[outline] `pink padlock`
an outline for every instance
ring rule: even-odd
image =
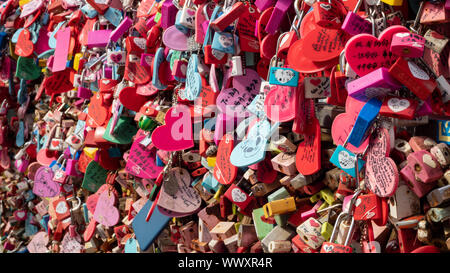
[[[416,180],[415,176],[414,165],[413,165],[409,163],[400,171],[400,174],[402,178],[406,183],[411,190],[420,198],[424,196],[432,190],[435,186],[437,182],[425,183],[419,182],[421,181]]]
[[[26,171],[29,164],[29,160],[23,157],[17,160],[16,160],[14,164],[17,169],[20,173],[24,173]]]
[[[407,32],[401,32],[395,34],[392,39],[390,51],[398,56],[401,56],[411,58],[418,58],[423,56],[425,45],[425,38],[419,35]]]
[[[278,0],[273,11],[269,20],[266,26],[265,31],[270,34],[275,35],[276,33],[279,29],[284,16],[291,5],[293,1],[291,0]]]
[[[383,67],[377,69],[362,77],[352,81],[347,84],[348,95],[359,100],[367,100],[374,97],[378,97],[383,96],[401,87],[401,84],[390,75],[387,68]]]
[[[186,78],[186,74],[188,62],[184,60],[175,60],[173,65],[172,74],[174,76],[181,78]]]
[[[67,162],[65,168],[66,174],[70,176],[82,177],[84,175],[78,169],[78,160],[72,159],[67,159]]]
[[[410,138],[409,143],[411,147],[414,152],[425,150],[429,150],[434,146],[437,144],[434,140],[428,137],[419,136],[415,136]]]
[[[112,30],[96,30],[88,32],[88,39],[87,44],[88,48],[99,47],[105,47],[109,44],[110,37]]]
[[[120,37],[132,26],[133,22],[129,17],[125,17],[121,22],[116,28],[114,31],[110,32],[110,36],[109,37],[110,41],[115,42],[117,42]]]
[[[77,97],[80,98],[86,99],[90,99],[92,95],[92,91],[89,89],[82,86],[79,86],[77,90]]]
[[[351,11],[349,11],[346,16],[341,28],[343,30],[352,36],[355,35],[363,33],[372,34],[372,24],[370,21],[366,20],[357,14]]]
[[[431,153],[425,150],[414,152],[407,156],[408,165],[412,166],[416,180],[418,180],[424,183],[430,183],[436,181],[442,177],[443,173],[441,168],[438,162]]]
[[[178,10],[172,2],[173,1],[164,1],[164,2],[161,7],[161,22],[160,26],[164,29],[166,29],[171,26],[175,24],[176,15],[178,11]]]

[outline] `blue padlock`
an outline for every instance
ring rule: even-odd
[[[372,98],[364,105],[359,114],[356,121],[354,126],[351,131],[348,138],[348,142],[356,147],[359,147],[369,134],[369,130],[373,123],[380,110],[382,103],[383,102],[376,98]]]

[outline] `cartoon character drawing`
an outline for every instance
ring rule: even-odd
[[[275,77],[278,82],[284,84],[289,82],[294,76],[294,72],[290,70],[281,69],[277,69],[273,72]]]
[[[219,37],[219,41],[220,45],[224,48],[228,48],[232,46],[233,46],[233,38],[231,33],[221,33]]]

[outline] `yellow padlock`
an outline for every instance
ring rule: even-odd
[[[216,157],[207,157],[207,162],[208,166],[213,167],[215,166],[216,162]]]
[[[83,56],[83,54],[81,53],[76,53],[74,58],[73,65],[74,70],[79,71],[79,68],[80,60]]]
[[[272,201],[268,203],[263,206],[264,214],[266,218],[270,217],[274,215],[283,214],[295,211],[296,209],[295,198],[293,197],[288,197],[290,198],[286,198]]]
[[[95,155],[98,149],[99,148],[93,147],[85,147],[83,150],[84,152],[89,158],[94,159],[95,159]]]
[[[319,192],[321,197],[322,197],[327,204],[330,205],[335,201],[334,195],[331,191],[330,189],[326,188],[324,189],[323,189]]]
[[[402,6],[403,4],[403,0],[380,0],[383,2],[391,6]]]
[[[325,239],[327,241],[329,240],[333,231],[333,225],[327,222],[326,222],[322,224],[321,229],[321,234]]]

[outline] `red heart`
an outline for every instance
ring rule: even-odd
[[[319,79],[311,79],[310,82],[312,84],[315,86],[318,86],[321,82],[321,80]]]
[[[30,32],[28,29],[24,29],[20,32],[15,48],[15,53],[19,56],[25,57],[29,57],[33,53],[34,49],[34,45],[30,39]]]
[[[320,226],[317,222],[312,219],[310,219],[310,225],[313,227],[320,227]]]
[[[345,57],[350,67],[361,77],[381,67],[389,68],[397,59],[399,57],[389,51],[393,35],[400,32],[409,32],[407,28],[403,26],[397,25],[396,26],[392,26],[384,30],[380,35],[378,39],[374,36],[367,34],[360,34],[353,37],[347,42],[345,49]]]
[[[135,87],[125,87],[120,91],[119,98],[120,102],[127,108],[133,111],[138,112],[143,105],[148,101],[148,97],[140,95],[136,92],[137,88]]]
[[[228,134],[226,134],[219,143],[218,148],[216,159],[216,163],[214,169],[214,177],[222,184],[227,185],[231,183],[235,180],[237,173],[237,167],[231,164],[230,160],[230,156],[234,146],[234,140],[232,136]]]
[[[107,121],[110,113],[109,111],[109,107],[103,104],[103,101],[102,94],[98,93],[97,94],[91,97],[89,106],[88,111],[88,115],[89,119],[87,121],[87,125],[93,128],[95,128],[104,125]]]
[[[328,62],[338,57],[341,52],[344,48],[348,39],[348,34],[341,30],[337,29],[331,29],[318,27],[317,29],[309,33],[304,39],[304,54],[310,58],[314,62]]]
[[[52,140],[51,144],[53,144],[51,145],[55,147],[58,146],[60,144],[60,140]]]
[[[53,75],[45,79],[43,83],[45,90],[46,94],[50,96],[54,94],[60,94],[66,92],[67,92],[73,89],[73,84],[70,80],[70,75],[73,70],[69,68],[66,68],[65,70],[54,73],[53,74]]]
[[[124,78],[136,84],[144,84],[151,80],[150,68],[148,67],[142,66],[137,62],[130,62],[128,57],[127,60],[125,68]]]
[[[178,151],[191,148],[195,145],[194,144],[192,133],[192,124],[190,112],[189,107],[179,104],[169,109],[165,116],[165,125],[160,126],[153,131],[151,139],[154,145],[159,149],[166,151]]]

